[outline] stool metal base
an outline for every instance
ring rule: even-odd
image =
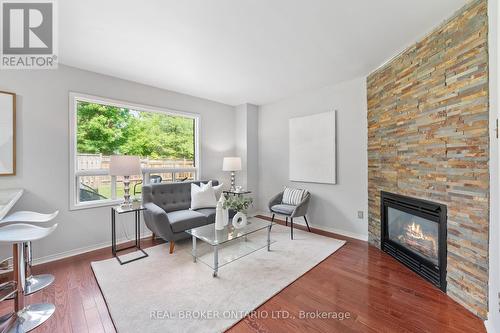
[[[37,304],[32,304],[27,306],[18,312],[14,324],[5,332],[10,333],[28,332],[32,330],[40,325],[50,318],[55,311],[55,305],[48,303],[41,303]]]
[[[43,274],[39,275],[36,275],[28,277],[25,282],[24,295],[26,296],[34,293],[41,290],[50,285],[54,282],[54,276],[49,274]]]

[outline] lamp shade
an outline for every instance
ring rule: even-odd
[[[241,164],[241,158],[239,157],[225,157],[223,161],[223,171],[239,171],[242,169]]]
[[[138,156],[113,155],[110,160],[109,172],[111,176],[124,176],[137,175],[141,174],[141,170],[140,159]]]

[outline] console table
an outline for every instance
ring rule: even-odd
[[[111,208],[111,221],[112,243],[112,254],[118,261],[122,265],[144,258],[149,256],[141,247],[140,242],[141,241],[140,234],[140,215],[141,211],[145,210],[141,203],[133,202],[130,207],[124,206],[115,206]],[[124,248],[118,249],[116,242],[116,214],[125,214],[128,213],[135,213],[135,244]],[[142,256],[131,259],[126,261],[122,261],[119,257],[117,253],[126,250],[134,248],[138,251],[142,252]]]

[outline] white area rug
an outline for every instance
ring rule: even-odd
[[[270,253],[264,248],[221,267],[217,278],[212,278],[212,269],[200,261],[192,263],[190,240],[177,244],[173,255],[168,255],[168,243],[146,249],[150,257],[121,266],[115,258],[92,263],[93,270],[105,298],[117,330],[121,333],[134,332],[221,332],[230,327],[243,318],[245,314],[255,309],[330,255],[341,247],[346,242],[294,229],[294,241],[290,240],[290,229],[276,224],[272,230],[271,237],[273,242]],[[267,238],[267,231],[255,233],[249,240],[250,244],[264,243]],[[245,244],[224,247],[224,258],[230,256],[232,251],[240,251]],[[208,252],[209,248],[198,241],[198,251],[211,258]]]

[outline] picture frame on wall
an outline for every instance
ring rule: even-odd
[[[289,180],[295,182],[301,182],[337,185],[336,166],[336,110],[331,110],[326,112],[303,116],[289,119]]]
[[[0,91],[0,176],[11,176],[16,174],[16,94],[8,92]]]

